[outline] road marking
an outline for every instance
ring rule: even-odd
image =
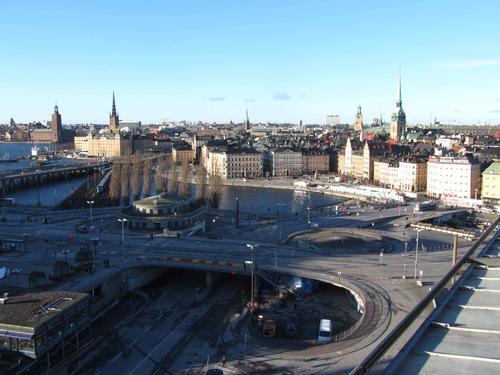
[[[122,352],[118,353],[111,361],[111,363],[112,363],[118,359],[122,354]]]
[[[151,331],[151,326],[147,328],[142,332],[147,333],[150,329]]]
[[[126,346],[131,347],[137,340],[137,338],[135,339],[130,343]]]

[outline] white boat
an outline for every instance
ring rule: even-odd
[[[40,150],[38,146],[34,145],[31,149],[31,156],[34,157],[38,156]]]

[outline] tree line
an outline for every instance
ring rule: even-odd
[[[117,159],[113,163],[109,189],[109,197],[112,203],[117,204],[121,202],[128,206],[132,201],[155,194],[166,193],[171,196],[177,196],[188,200],[192,195],[191,182],[196,183],[196,198],[203,203],[215,208],[219,207],[222,196],[223,183],[221,177],[213,175],[208,176],[206,168],[202,165],[198,166],[193,182],[193,170],[187,161],[183,161],[178,169],[172,162],[170,155],[145,155],[141,154]]]

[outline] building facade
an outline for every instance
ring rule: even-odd
[[[279,148],[275,149],[269,150],[264,154],[264,168],[271,176],[275,177],[296,176],[300,176],[302,173],[302,152],[289,149],[290,148]]]
[[[209,174],[220,176],[225,179],[238,178],[257,178],[262,176],[263,166],[263,158],[261,153],[251,149],[229,149],[222,151],[209,151],[209,155],[207,161],[207,170]]]
[[[445,197],[464,199],[473,199],[480,197],[481,185],[481,181],[480,163],[470,156],[460,157],[445,157],[431,156],[427,164],[427,196],[435,198],[447,198]]]
[[[330,168],[330,155],[324,150],[307,150],[302,152],[302,167],[303,173],[310,174],[317,172],[320,173],[325,173],[329,172]]]
[[[482,177],[482,199],[489,202],[498,203],[500,202],[500,162],[494,162],[483,172]]]

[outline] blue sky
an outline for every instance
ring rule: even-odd
[[[252,121],[323,122],[326,114],[339,114],[344,121],[353,121],[357,105],[361,105],[366,119],[381,115],[389,119],[394,105],[398,67],[402,68],[403,104],[409,123],[428,122],[433,115],[443,122],[472,123],[500,123],[500,1],[402,1],[287,1],[283,0],[127,1],[47,1],[4,1],[0,6],[0,122],[7,122],[12,116],[17,122],[48,119],[56,99],[65,123],[84,122],[106,122],[114,89],[121,119],[148,123],[169,120],[242,121],[246,105]]]

